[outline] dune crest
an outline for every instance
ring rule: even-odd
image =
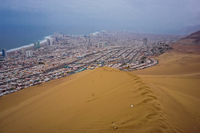
[[[158,57],[159,63],[158,65],[150,68],[145,69],[141,71],[137,71],[133,72],[139,76],[144,82],[148,84],[148,86],[155,90],[155,94],[160,100],[161,105],[164,105],[162,109],[165,111],[168,122],[172,127],[176,127],[178,129],[177,132],[186,133],[190,132],[195,133],[200,133],[200,106],[199,108],[200,102],[200,81],[199,83],[200,75],[200,54],[177,53],[173,51],[170,53],[166,53]]]

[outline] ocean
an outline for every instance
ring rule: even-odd
[[[56,32],[57,33],[63,33],[69,35],[86,35],[94,32],[94,30],[81,28],[69,27],[56,27],[38,26],[0,26],[0,51],[4,48],[8,50],[13,49],[27,45],[29,45],[35,43],[35,42],[44,40],[44,37],[51,35],[52,35]]]
[[[24,26],[12,26],[6,27],[6,26],[4,27],[0,27],[0,49],[4,48],[8,50],[16,48],[36,42],[43,39],[45,36],[53,34],[49,31],[40,27],[32,26],[34,27]]]

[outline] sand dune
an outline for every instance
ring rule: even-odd
[[[165,123],[164,122],[166,118],[165,113],[162,111],[160,103],[153,90],[146,85],[138,76],[128,72],[122,72],[118,70],[110,68],[100,68],[93,71],[87,71],[81,76],[55,86],[49,87],[49,89],[41,93],[30,98],[25,99],[19,103],[6,108],[0,112],[0,120],[1,118],[0,126],[1,132],[75,132],[111,132],[115,130],[122,132],[136,131],[139,132],[159,132],[167,130],[171,130],[169,124]],[[1,100],[7,99],[9,97],[4,97]],[[9,103],[0,103],[4,105]],[[10,102],[16,101],[14,99]],[[115,127],[112,127],[113,123]]]
[[[159,57],[160,65],[140,71],[132,72],[126,72],[111,68],[105,67],[92,70],[88,70],[68,77],[53,81],[37,86],[31,87],[15,93],[5,96],[0,99],[0,133],[10,133],[14,132],[27,133],[42,133],[46,132],[53,133],[57,132],[82,133],[122,132],[153,133],[160,133],[164,132],[168,133],[172,132],[189,133],[187,132],[196,133],[200,132],[200,91],[199,89],[200,85],[199,81],[200,77],[198,64],[199,56],[195,55],[191,55],[191,58],[183,58],[186,56],[173,54],[165,54]],[[180,67],[181,71],[177,71]],[[164,65],[170,65],[167,67]],[[190,64],[187,63],[189,60]],[[193,70],[187,69],[192,68]]]
[[[158,57],[157,56],[157,60],[159,60],[159,64],[155,65],[157,66],[147,68],[142,70],[134,71],[135,74],[144,75],[176,75],[191,74],[200,73],[200,54],[179,53],[174,52],[169,52],[171,53],[166,53]]]
[[[196,133],[200,132],[200,81],[200,54],[191,54],[177,53],[171,52],[173,53],[167,53],[162,55],[157,59],[161,62],[157,66],[143,70],[132,72],[139,76],[150,88],[155,89],[155,94],[163,106],[162,110],[166,112],[168,118],[167,122],[175,127],[179,128],[178,132],[182,132],[189,133],[187,132]]]

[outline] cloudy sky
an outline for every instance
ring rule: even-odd
[[[68,28],[72,28],[77,30],[82,28],[82,29],[105,30],[127,30],[143,32],[160,33],[169,33],[180,29],[186,26],[196,25],[200,24],[200,0],[0,0],[0,26],[38,26],[57,27],[59,30]]]

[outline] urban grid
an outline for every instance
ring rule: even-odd
[[[80,72],[87,69],[93,69],[104,66],[111,67],[121,70],[126,71],[132,71],[142,69],[156,65],[159,62],[153,57],[163,54],[171,49],[170,44],[174,42],[182,36],[178,35],[154,34],[135,33],[129,32],[114,32],[102,31],[100,32],[96,32],[89,35],[83,35],[79,36],[67,35],[60,33],[56,33],[50,37],[43,41],[34,43],[34,45],[29,47],[23,47],[19,49],[7,52],[6,49],[3,49],[0,61],[0,96],[6,95],[20,90],[28,87],[36,85],[55,79],[67,76],[76,73]]]

